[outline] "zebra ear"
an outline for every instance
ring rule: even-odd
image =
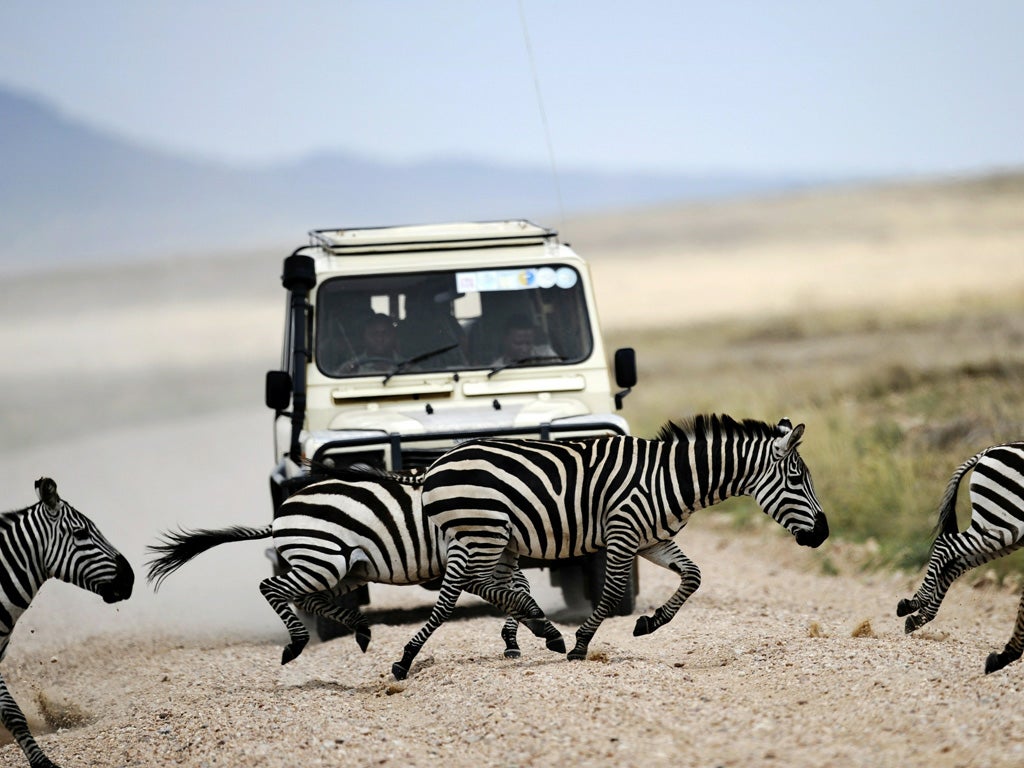
[[[59,507],[60,501],[55,481],[50,478],[43,477],[35,481],[35,487],[37,494],[42,502],[48,507],[55,510]]]
[[[782,418],[779,423],[777,429],[781,435],[786,435],[792,431],[792,424],[789,418]]]
[[[797,448],[803,436],[806,426],[802,423],[784,433],[781,437],[777,438],[776,443],[777,454],[779,458],[786,456]]]

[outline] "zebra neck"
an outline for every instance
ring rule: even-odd
[[[4,573],[0,583],[0,625],[13,626],[13,622],[27,607],[41,586],[50,577],[45,562],[46,541],[49,537],[47,523],[35,519],[29,510],[21,513],[10,513],[0,517],[0,568]]]
[[[673,454],[670,461],[684,505],[691,511],[708,507],[734,496],[747,495],[750,475],[748,446],[739,440],[702,440],[698,441],[681,441],[673,445]]]

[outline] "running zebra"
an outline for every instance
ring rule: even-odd
[[[396,679],[404,679],[424,642],[446,620],[463,589],[494,603],[555,646],[556,631],[529,595],[508,590],[503,583],[521,555],[548,561],[607,549],[605,586],[595,612],[579,627],[569,659],[584,659],[597,628],[622,597],[632,563],[637,554],[680,575],[679,589],[651,616],[639,616],[633,635],[647,635],[669,621],[700,584],[700,571],[672,540],[694,511],[736,495],[752,494],[764,511],[795,535],[797,543],[817,548],[828,536],[828,524],[814,493],[810,473],[796,450],[805,429],[784,419],[776,426],[749,420],[739,422],[727,416],[701,415],[681,424],[668,423],[653,440],[619,436],[556,442],[489,439],[466,443],[445,454],[428,469],[424,481],[424,510],[431,523],[441,529],[447,549],[448,566],[438,600],[427,623],[406,646],[403,658],[391,668]]]
[[[0,514],[0,661],[4,658],[14,626],[44,582],[52,576],[100,595],[107,604],[128,599],[132,593],[134,574],[129,563],[105,538],[92,521],[60,498],[54,480],[43,477],[34,484],[41,502],[25,509]],[[33,768],[51,768],[56,766],[44,753],[31,734],[24,715],[0,676],[0,720],[18,743]]]
[[[926,574],[920,587],[912,598],[899,600],[896,615],[906,616],[905,631],[911,633],[935,617],[949,588],[956,579],[968,570],[1013,552],[1024,545],[1024,442],[1013,442],[987,448],[968,459],[952,475],[940,504],[938,523]],[[996,671],[1021,658],[1024,647],[1024,596],[1023,594],[1013,632],[1002,652],[989,654],[985,666],[986,674]],[[959,532],[956,514],[956,501],[961,478],[973,468],[968,490],[971,501],[971,520],[967,530]]]
[[[158,556],[149,563],[148,579],[157,590],[168,576],[197,555],[225,542],[272,538],[277,552],[290,566],[285,573],[262,580],[259,591],[285,624],[291,639],[282,654],[282,665],[298,657],[311,635],[288,603],[294,603],[306,612],[339,622],[353,631],[360,650],[365,651],[372,637],[369,622],[357,609],[340,606],[336,598],[370,582],[397,585],[420,584],[441,577],[444,571],[439,532],[429,527],[422,511],[420,479],[371,469],[331,469],[335,477],[304,486],[283,502],[270,525],[260,528],[238,526],[216,530],[177,531],[163,534],[163,541],[147,549]],[[508,618],[502,630],[506,658],[518,658],[517,621]],[[528,592],[529,584],[519,571],[513,576],[515,588]]]

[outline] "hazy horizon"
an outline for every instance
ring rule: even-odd
[[[922,0],[903,3],[860,2],[710,5],[657,1],[629,8],[605,2],[543,4],[535,2],[331,3],[262,6],[258,13],[237,0],[213,5],[190,2],[164,7],[115,0],[96,8],[62,0],[42,6],[23,0],[8,2],[0,35],[0,84],[44,99],[70,118],[139,145],[194,159],[254,169],[328,153],[352,154],[382,164],[426,163],[453,158],[516,168],[583,169],[597,172],[915,176],[971,173],[1024,165],[1019,129],[1024,117],[1024,70],[1018,32],[1024,25],[1024,6],[991,0],[940,7]]]

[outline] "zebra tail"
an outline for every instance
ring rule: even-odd
[[[268,525],[262,528],[235,526],[223,529],[211,530],[202,529],[191,531],[184,530],[165,532],[159,544],[148,546],[147,550],[158,557],[148,562],[149,569],[147,581],[153,585],[154,592],[158,591],[165,578],[198,555],[218,545],[231,542],[262,539],[272,536],[272,526]]]
[[[957,533],[959,531],[956,513],[956,504],[959,487],[962,477],[986,454],[989,449],[985,449],[964,462],[954,473],[948,483],[940,504],[938,520],[934,530],[935,537]]]

